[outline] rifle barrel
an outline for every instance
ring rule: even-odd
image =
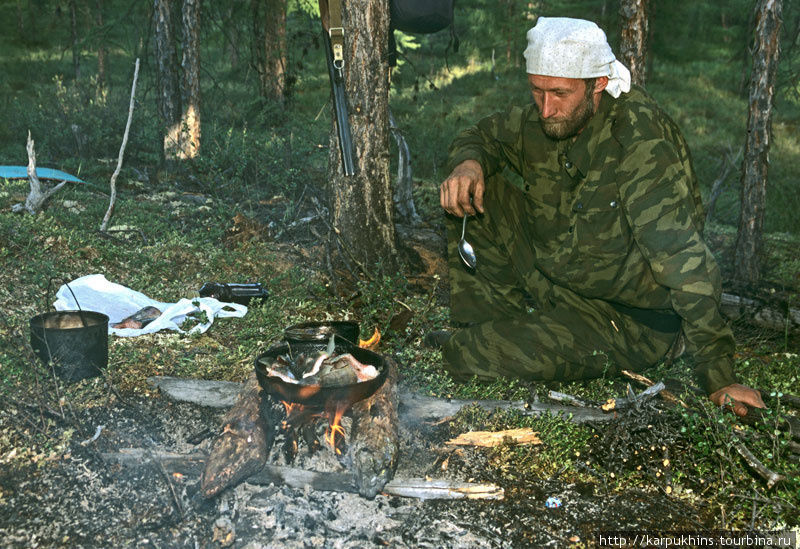
[[[323,41],[325,45],[327,63],[333,98],[342,163],[345,176],[353,176],[355,173],[355,168],[353,156],[353,147],[348,115],[343,76],[341,68],[334,67],[333,55],[329,36],[323,30]]]

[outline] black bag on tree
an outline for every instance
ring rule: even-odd
[[[459,41],[454,29],[454,0],[390,0],[390,29],[388,58],[390,66],[395,66],[397,53],[393,30],[398,30],[409,33],[422,34],[432,34],[450,27],[451,40],[448,49],[453,46],[454,51],[458,51]]]
[[[405,32],[424,34],[431,34],[440,31],[453,24],[454,16],[454,0],[391,0],[390,7],[391,28]]]

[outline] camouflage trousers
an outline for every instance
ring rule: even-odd
[[[641,309],[623,311],[606,301],[582,297],[567,288],[555,285],[536,268],[535,252],[530,244],[531,235],[524,234],[518,221],[529,206],[523,192],[496,175],[487,182],[484,202],[486,214],[468,219],[466,237],[476,251],[478,269],[470,273],[458,256],[457,246],[461,231],[461,220],[448,215],[448,249],[451,292],[451,320],[455,330],[443,348],[444,365],[457,378],[476,376],[480,378],[513,377],[528,380],[579,380],[614,375],[623,369],[638,371],[655,364],[665,356],[678,335],[680,324],[677,314],[666,322],[655,322]],[[631,316],[630,311],[646,314]]]

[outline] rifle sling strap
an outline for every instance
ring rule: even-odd
[[[340,71],[344,65],[344,30],[342,24],[342,8],[341,4],[342,0],[329,0],[328,4],[329,10],[329,28],[328,30],[331,42],[334,64],[335,68]]]

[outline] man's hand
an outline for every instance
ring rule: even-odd
[[[748,406],[759,408],[765,408],[765,405],[760,395],[759,391],[737,383],[724,387],[713,393],[709,397],[713,402],[719,406],[730,406],[734,413],[740,416],[745,416],[748,410]]]
[[[484,176],[480,164],[474,160],[465,160],[456,167],[440,187],[440,204],[447,212],[460,217],[466,214],[473,215],[477,212],[483,213]]]

